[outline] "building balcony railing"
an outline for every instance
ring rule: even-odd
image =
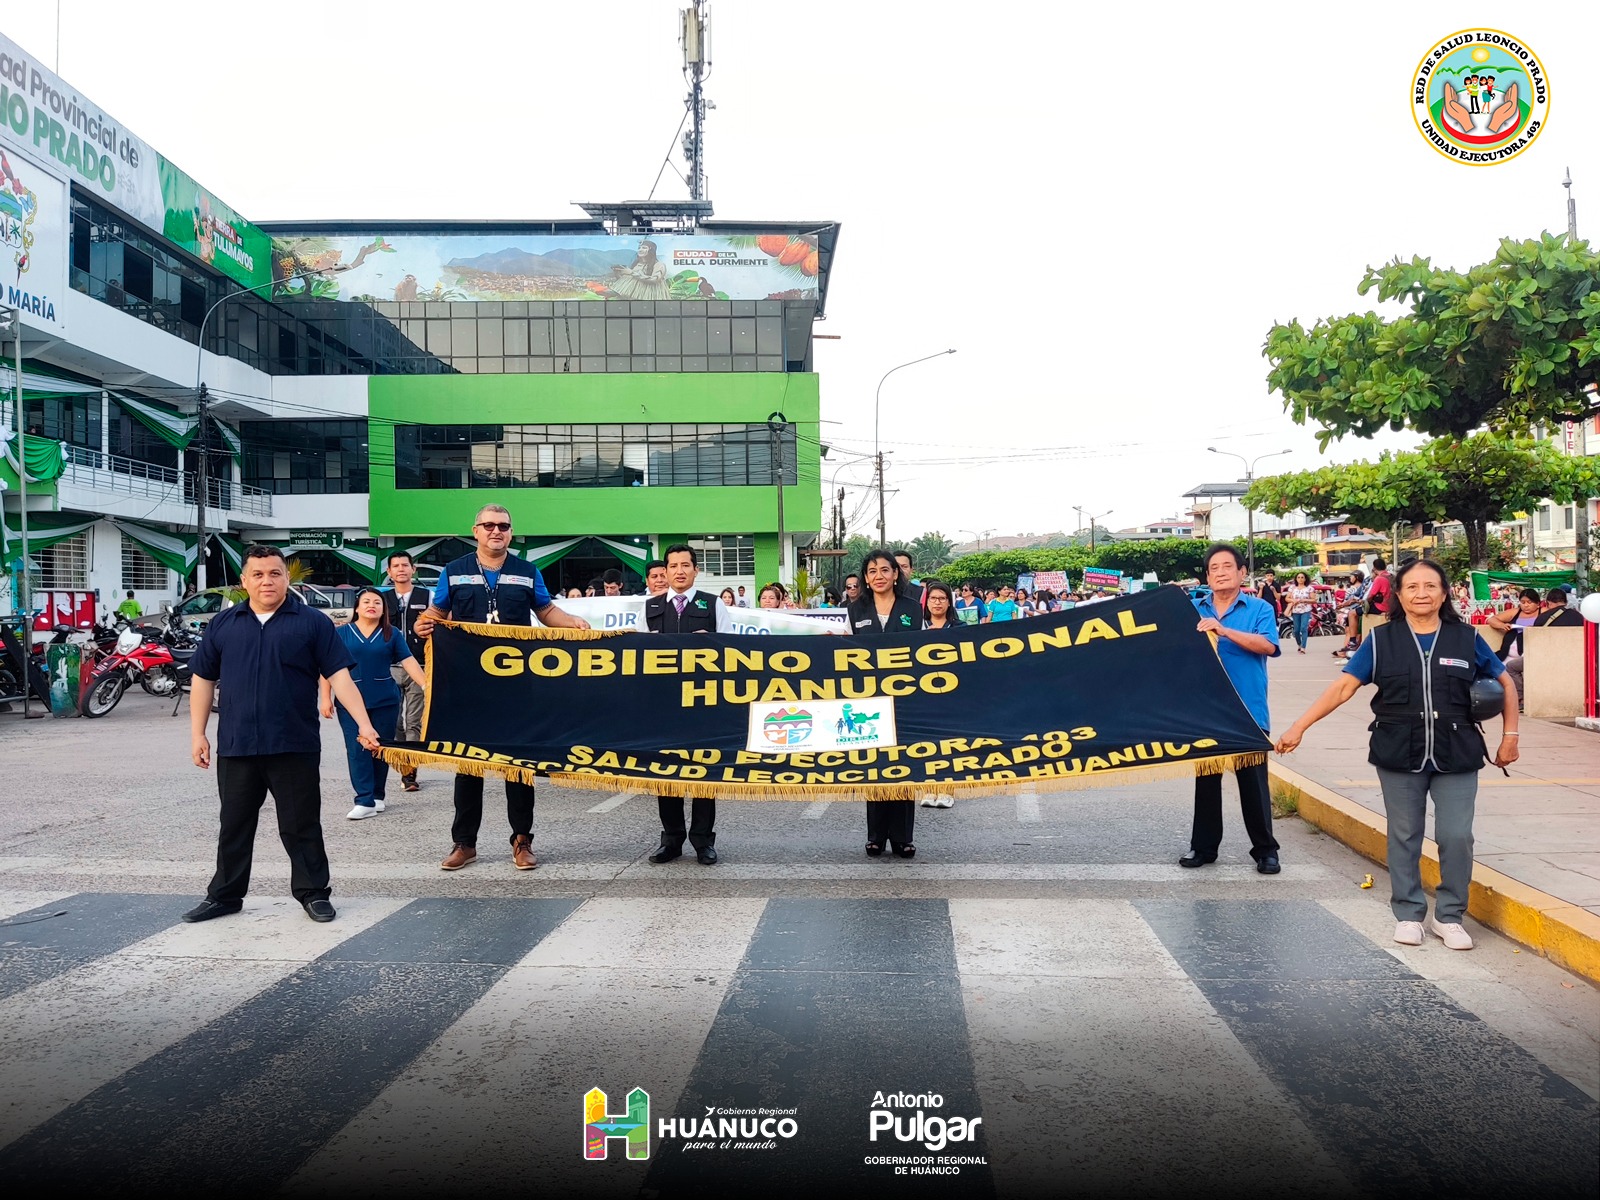
[[[68,445],[63,481],[92,489],[181,505],[195,504],[196,473],[108,454],[89,448]],[[262,489],[239,484],[227,479],[212,478],[207,480],[208,508],[263,518],[272,517],[272,494]]]

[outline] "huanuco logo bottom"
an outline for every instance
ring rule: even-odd
[[[643,1089],[635,1088],[626,1097],[626,1112],[614,1115],[608,1113],[607,1093],[595,1087],[584,1095],[584,1158],[594,1160],[607,1159],[609,1139],[616,1138],[626,1141],[626,1157],[630,1159],[644,1159],[649,1157],[649,1096]]]

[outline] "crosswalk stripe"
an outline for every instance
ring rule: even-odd
[[[585,810],[590,814],[602,814],[611,812],[639,794],[635,792],[623,792],[611,796]]]
[[[815,820],[820,819],[830,806],[833,801],[826,799],[818,799],[806,804],[800,815],[802,820]]]
[[[1258,1186],[1261,1161],[1312,1195],[1346,1195],[1349,1189],[1293,1110],[1215,1013],[1130,902],[1100,899],[1032,901],[952,899],[951,919],[984,1114],[995,1130],[1023,1129],[1048,1115],[1050,1137],[992,1139],[995,1186],[1000,1195],[1053,1195],[1067,1176],[1083,1194],[1166,1195],[1177,1180],[1203,1178],[1219,1194],[1249,1194]],[[1205,1096],[1205,1128],[1176,1134],[1194,1122],[1196,1095]],[[1138,1151],[1106,1154],[1109,1145]]]
[[[129,1191],[273,1191],[312,1153],[578,905],[571,900],[427,900],[413,901],[180,1040],[119,1075],[0,1151],[0,1174],[27,1189],[89,1190],[112,1178]]]
[[[637,1192],[640,1164],[584,1161],[578,1152],[583,1094],[595,1086],[607,1092],[614,1112],[634,1085],[648,1088],[654,1111],[670,1115],[766,902],[761,899],[674,899],[670,901],[591,899],[531,951],[298,1172],[285,1189],[291,1193],[459,1193],[480,1187],[495,1194],[537,1179],[539,1190],[556,1195],[605,1194],[622,1178],[632,1178],[627,1194]]]
[[[29,891],[0,890],[0,920],[9,919],[15,915],[50,906],[54,902],[75,894],[70,891],[43,892]],[[0,943],[6,939],[0,930]]]
[[[289,898],[249,899],[240,914],[196,925],[176,925],[0,1001],[0,1146],[6,1145],[61,1110],[150,1057],[196,1031],[404,905],[401,899],[342,899],[337,921],[322,925],[306,920],[297,902]],[[181,910],[173,897],[163,897],[170,909]]]
[[[1039,799],[1036,793],[1021,793],[1016,796],[1016,814],[1018,823],[1039,823],[1042,819]]]
[[[1600,1183],[1595,1151],[1598,1106],[1575,1087],[1314,901],[1139,900],[1134,903],[1190,978],[1280,1087],[1298,1100],[1312,1130],[1323,1143],[1341,1148],[1349,1177],[1365,1194],[1394,1188],[1397,1164],[1406,1164],[1409,1190],[1428,1195],[1505,1194],[1594,1195]],[[1425,1081],[1427,1103],[1417,1103],[1419,1081]]]
[[[0,948],[0,999],[14,994],[141,939],[172,923],[182,910],[172,897],[129,895],[110,893],[75,893],[40,907],[11,914]]]

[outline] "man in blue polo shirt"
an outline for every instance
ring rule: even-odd
[[[1264,733],[1270,729],[1271,717],[1268,702],[1267,660],[1281,654],[1274,608],[1262,599],[1242,594],[1244,559],[1236,547],[1218,542],[1207,548],[1201,570],[1212,592],[1193,601],[1201,616],[1197,629],[1216,635],[1218,657],[1239,696]],[[1279,874],[1279,845],[1273,837],[1268,770],[1265,762],[1235,771],[1244,823],[1251,841],[1251,853],[1261,874]],[[1215,862],[1223,833],[1221,774],[1196,776],[1194,817],[1190,852],[1179,860],[1180,866],[1192,868]]]
[[[251,546],[242,561],[241,579],[249,599],[218,614],[208,626],[192,661],[191,726],[193,763],[204,770],[212,761],[206,732],[217,682],[227,679],[220,706],[216,762],[221,808],[217,868],[204,901],[183,915],[186,922],[199,922],[240,911],[248,888],[259,813],[269,790],[274,796],[281,839],[291,863],[291,892],[314,922],[332,921],[336,914],[330,902],[329,869],[320,822],[320,728],[317,715],[318,677],[324,677],[356,724],[361,745],[374,751],[380,743],[349,669],[354,664],[329,618],[290,593],[284,553],[275,547]]]

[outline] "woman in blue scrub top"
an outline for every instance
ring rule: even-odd
[[[392,627],[383,594],[375,588],[364,588],[357,594],[353,620],[335,631],[357,664],[351,669],[374,729],[391,730],[396,727],[401,697],[390,671],[391,665],[400,665],[420,688],[426,685],[425,676],[403,637]],[[359,820],[384,811],[388,764],[359,746],[356,723],[342,705],[335,705],[329,681],[320,680],[320,710],[326,720],[337,716],[343,731],[355,801],[347,819]]]

